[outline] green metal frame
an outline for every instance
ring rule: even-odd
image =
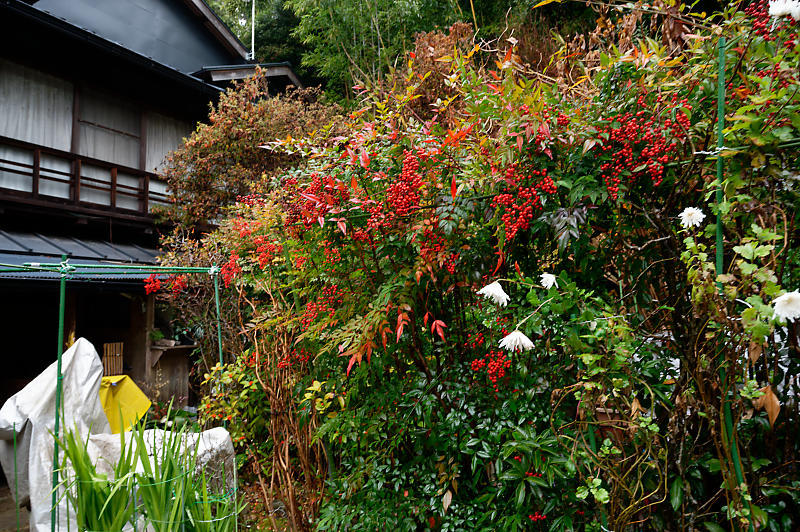
[[[176,274],[206,274],[212,277],[214,285],[216,310],[219,363],[223,364],[223,355],[220,300],[219,293],[219,267],[183,267],[132,265],[71,264],[67,256],[63,255],[60,263],[25,263],[21,266],[10,264],[0,263],[0,273],[39,272],[55,273],[59,275],[59,313],[57,359],[56,397],[54,429],[54,446],[52,476],[51,532],[56,532],[59,475],[58,470],[60,423],[63,414],[62,410],[63,388],[62,361],[64,341],[64,323],[67,279],[76,275],[80,275],[90,282],[97,281],[91,276],[111,275]]]
[[[737,483],[737,487],[742,486],[745,482],[732,419],[732,413],[727,389],[724,384],[727,378],[724,350],[720,349],[718,359],[723,411],[723,418],[722,437],[729,449]],[[716,219],[716,253],[715,268],[717,276],[724,274],[724,252],[723,223],[720,208],[724,198],[723,184],[724,168],[724,158],[719,155],[716,159],[716,173],[717,187],[715,193],[715,200],[717,212]],[[717,126],[717,150],[723,150],[724,144],[726,78],[725,71],[726,38],[721,36],[718,43]],[[752,521],[752,510],[748,516],[750,532],[754,529]],[[717,289],[722,292],[722,284],[717,281]],[[746,506],[751,507],[749,501]]]

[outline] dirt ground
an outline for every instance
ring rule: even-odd
[[[23,508],[19,508],[19,529],[17,525],[17,514],[15,504],[10,490],[8,486],[0,486],[0,532],[14,532],[18,531],[25,532],[29,532],[29,513],[27,509]]]

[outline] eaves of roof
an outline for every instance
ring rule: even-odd
[[[208,5],[204,0],[183,0],[184,4],[192,11],[204,19],[206,28],[230,51],[240,56],[246,60],[248,56],[248,51],[244,45]]]
[[[198,90],[210,97],[220,93],[221,89],[194,76],[179,71],[152,58],[141,55],[115,42],[105,39],[86,29],[75,25],[67,21],[30,6],[19,0],[0,0],[0,17],[3,11],[8,11],[37,23],[49,30],[57,31],[64,35],[84,42],[120,59],[148,69],[160,76],[192,89]],[[190,0],[185,1],[193,4]]]

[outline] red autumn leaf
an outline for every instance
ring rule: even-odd
[[[341,232],[346,236],[347,232],[346,222],[344,218],[340,218],[337,222],[337,226]]]
[[[538,132],[544,136],[544,137],[549,138],[551,137],[549,124],[546,122],[542,122],[538,128]]]
[[[444,342],[445,338],[443,331],[443,329],[447,327],[443,321],[439,320],[435,320],[431,326],[431,332],[439,335]]]
[[[348,376],[355,362],[358,361],[360,365],[361,357],[360,353],[356,353],[351,357],[349,362],[348,365],[346,373]]]
[[[517,273],[520,277],[524,277],[521,271],[521,269],[517,261],[515,261],[514,264],[515,269]]]
[[[366,169],[369,167],[370,161],[369,155],[365,149],[360,152],[359,157],[359,161],[362,168]]]
[[[451,179],[451,196],[454,200],[455,199],[457,191],[457,185],[455,177],[455,174]]]
[[[400,313],[398,316],[396,330],[397,328],[396,341],[399,343],[400,338],[403,332],[404,326],[407,320],[407,315],[404,313]]]
[[[495,270],[494,270],[492,275],[495,275],[502,265],[504,261],[504,254],[500,251],[497,252],[498,257],[498,261]]]
[[[426,313],[423,318],[423,322],[425,326],[427,326],[428,320],[430,316],[430,312],[426,312]]]
[[[314,195],[304,192],[300,192],[299,195],[305,199],[317,203],[321,203],[320,199]]]
[[[355,174],[351,176],[351,187],[355,190],[357,190],[358,186],[356,175]]]

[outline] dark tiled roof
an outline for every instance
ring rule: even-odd
[[[35,233],[25,233],[4,231],[0,230],[0,270],[6,265],[22,266],[26,263],[57,263],[61,261],[61,256],[65,254],[72,263],[99,265],[150,265],[156,263],[157,250],[144,248],[134,245],[79,239],[74,237],[52,236]],[[95,279],[138,282],[148,275],[140,274],[105,273],[97,275],[74,275],[71,279],[82,280]],[[15,271],[0,273],[0,279],[6,278],[51,280],[59,279],[59,274],[52,272],[40,272]]]

